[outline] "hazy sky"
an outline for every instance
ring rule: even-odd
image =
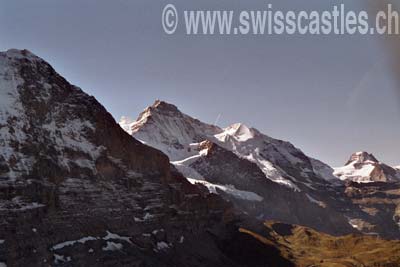
[[[179,27],[179,33],[171,36],[164,34],[161,25],[161,12],[166,3],[174,3],[178,9],[215,9],[240,10],[263,9],[271,2],[276,9],[310,10],[330,8],[335,1],[310,0],[304,1],[259,1],[209,0],[205,1],[171,0],[164,1],[158,0],[45,0],[0,0],[0,49],[26,48],[50,62],[56,70],[69,80],[97,98],[114,116],[117,120],[123,115],[135,117],[156,99],[162,99],[174,103],[183,111],[206,122],[213,123],[220,113],[219,125],[224,127],[235,122],[242,122],[278,139],[288,140],[308,154],[335,166],[344,164],[352,152],[366,150],[374,154],[383,161],[395,165],[400,165],[400,128],[399,85],[387,60],[391,55],[383,41],[371,37],[299,36],[186,36]],[[361,8],[364,1],[345,1],[348,7]]]

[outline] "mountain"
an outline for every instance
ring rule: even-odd
[[[363,188],[357,183],[343,181],[334,175],[334,169],[320,161],[309,157],[290,143],[269,137],[256,129],[248,127],[240,123],[231,125],[225,129],[199,121],[183,113],[174,105],[157,100],[154,104],[145,109],[135,121],[126,117],[120,123],[121,127],[134,137],[143,143],[159,149],[169,156],[172,164],[192,183],[205,185],[210,192],[217,193],[240,210],[254,218],[262,220],[274,220],[311,227],[323,232],[337,235],[361,232],[368,234],[378,234],[387,238],[400,238],[400,234],[396,207],[400,203],[397,195],[389,195],[400,188],[400,184],[374,184]],[[379,203],[388,203],[380,206]],[[369,198],[374,194],[374,199]]]
[[[279,252],[253,240],[236,238],[239,226],[246,225],[246,216],[234,210],[231,205],[214,194],[210,194],[203,186],[190,184],[169,162],[168,157],[158,150],[144,145],[127,134],[97,100],[64,79],[48,63],[26,50],[10,50],[0,53],[0,214],[0,266],[209,266],[276,266],[277,261],[286,266],[292,266],[289,261],[280,257]],[[220,244],[233,241],[234,237],[236,242],[230,248],[238,250],[241,245],[257,247],[259,252],[252,252],[244,263],[235,258],[232,251],[228,251]]]
[[[235,124],[224,129],[204,123],[183,113],[174,105],[161,101],[156,101],[153,105],[147,108],[141,113],[136,121],[125,120],[120,123],[125,130],[139,140],[166,153],[175,167],[193,183],[201,183],[207,187],[213,192],[217,192],[245,212],[257,218],[267,220],[281,220],[291,223],[307,225],[334,234],[350,233],[356,231],[348,222],[347,218],[337,210],[347,206],[340,203],[346,197],[344,192],[337,192],[334,188],[343,184],[338,179],[332,175],[333,169],[319,161],[308,157],[290,143],[268,137],[257,130],[241,124]]]
[[[0,53],[0,218],[0,266],[207,266],[264,266],[282,266],[289,267],[321,262],[330,254],[336,262],[341,258],[351,260],[352,266],[398,266],[398,242],[363,236],[332,237],[300,226],[257,220],[253,215],[262,210],[272,217],[281,217],[286,220],[297,220],[337,234],[348,230],[347,218],[332,204],[347,203],[327,200],[335,195],[354,201],[354,207],[378,204],[365,212],[375,213],[380,227],[390,229],[389,210],[381,217],[382,195],[394,206],[398,192],[393,183],[383,183],[387,186],[384,192],[379,184],[370,183],[377,187],[374,194],[367,185],[349,182],[337,184],[320,176],[319,172],[331,171],[322,163],[305,157],[298,165],[288,166],[287,161],[292,157],[303,157],[297,149],[283,142],[291,156],[280,150],[280,142],[271,140],[278,152],[272,155],[256,154],[256,161],[239,156],[247,150],[226,149],[236,142],[222,142],[203,140],[204,132],[209,136],[223,134],[225,130],[209,125],[205,129],[201,122],[181,114],[186,121],[185,128],[173,128],[179,123],[174,114],[168,123],[162,115],[176,113],[174,106],[158,103],[167,107],[157,119],[169,130],[162,129],[151,123],[153,115],[133,124],[132,133],[146,127],[162,148],[177,154],[172,164],[165,154],[138,141],[124,131],[102,105],[58,74],[48,63],[26,50],[10,50]],[[260,168],[267,157],[274,162],[273,168],[294,184],[290,185],[275,180]],[[189,182],[176,168],[184,170],[186,165],[188,172],[197,173],[207,179]],[[238,126],[241,140],[251,129]],[[316,168],[297,178],[297,173],[311,166]],[[183,162],[179,162],[180,155],[188,155]],[[196,142],[185,145],[194,136]],[[392,218],[400,220],[400,212]],[[363,203],[369,193],[371,199]],[[362,221],[350,221],[355,224]]]
[[[377,160],[373,155],[366,152],[359,152],[352,154],[350,158],[344,167],[335,168],[334,175],[338,176],[342,180],[347,180],[356,182],[360,183],[381,182],[396,182],[400,181],[400,173],[398,169],[389,166]]]
[[[167,154],[173,163],[195,156],[199,156],[197,145],[207,139],[234,153],[238,156],[254,163],[262,170],[266,178],[276,183],[284,185],[296,191],[300,191],[302,187],[310,187],[312,182],[325,184],[327,180],[331,183],[338,183],[337,178],[332,175],[333,171],[329,166],[317,160],[308,157],[301,151],[288,142],[281,141],[264,135],[254,128],[250,128],[240,123],[232,125],[224,129],[201,122],[179,111],[176,106],[162,101],[157,101],[152,105],[142,112],[137,120],[133,122],[124,117],[120,124],[125,130],[139,140],[156,148]],[[186,169],[181,171],[190,171]]]

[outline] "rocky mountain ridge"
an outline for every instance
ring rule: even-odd
[[[269,250],[248,259],[247,263],[238,262],[220,243],[229,242],[236,234],[241,216],[231,205],[215,194],[211,194],[200,185],[192,185],[170,164],[167,156],[155,149],[142,144],[123,131],[100,103],[77,87],[72,85],[57,73],[50,65],[27,50],[11,50],[0,53],[0,215],[0,266],[207,266],[250,266],[256,261],[264,262]]]
[[[140,114],[138,120],[128,123],[121,123],[122,127],[136,138],[144,143],[161,150],[169,156],[172,164],[192,183],[200,183],[208,187],[210,191],[218,193],[244,211],[259,219],[284,221],[288,223],[304,225],[332,234],[343,234],[360,231],[367,233],[377,232],[385,237],[398,238],[400,234],[394,208],[398,203],[385,193],[380,202],[394,202],[386,207],[379,207],[374,215],[366,212],[367,208],[353,198],[363,198],[365,193],[358,186],[345,179],[341,180],[333,174],[334,169],[320,161],[309,157],[290,143],[272,138],[242,124],[234,124],[224,129],[201,122],[183,113],[174,105],[161,101],[157,101]],[[381,218],[390,218],[386,223]],[[371,186],[375,191],[380,189]],[[394,184],[394,190],[398,185]],[[377,205],[373,204],[375,210]]]

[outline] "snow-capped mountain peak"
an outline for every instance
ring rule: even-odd
[[[224,131],[219,127],[201,122],[198,120],[184,114],[175,106],[163,101],[157,100],[153,105],[148,107],[141,113],[136,121],[132,122],[124,117],[120,122],[121,127],[137,139],[164,152],[170,157],[171,161],[178,161],[182,160],[186,157],[194,155],[191,148],[193,143],[198,143],[205,140],[209,137]]]
[[[232,152],[241,158],[256,164],[263,172],[268,179],[291,188],[297,191],[303,186],[308,186],[312,184],[312,180],[316,179],[317,183],[332,182],[333,180],[340,181],[330,174],[334,171],[325,164],[311,159],[290,143],[272,138],[261,133],[257,130],[249,127],[242,123],[233,124],[223,129],[200,121],[180,112],[177,106],[158,100],[154,104],[143,111],[134,123],[124,117],[119,124],[137,139],[166,153],[170,158],[172,162],[179,162],[179,168],[184,173],[188,173],[188,166],[182,167],[182,162],[192,162],[193,157],[197,158],[198,152],[195,147],[202,141],[208,140],[217,144],[224,149]],[[188,157],[191,161],[185,161]]]
[[[355,182],[362,183],[379,182],[398,181],[400,178],[400,173],[396,169],[389,166],[379,161],[374,155],[364,151],[360,152],[353,153],[347,163],[342,167],[335,168],[334,174],[342,180],[349,180]]]
[[[217,139],[222,140],[226,138],[227,136],[235,138],[238,141],[244,142],[255,137],[255,133],[254,129],[252,129],[241,123],[237,123],[225,128],[223,132],[215,136]]]
[[[374,155],[364,151],[360,151],[362,152],[357,152],[352,154],[349,160],[345,165],[348,165],[360,163],[379,163],[379,162],[375,157]]]

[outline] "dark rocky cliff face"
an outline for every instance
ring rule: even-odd
[[[232,266],[270,266],[271,260],[268,253],[275,253],[273,258],[290,266],[288,261],[281,259],[277,251],[263,250],[264,244],[258,244],[259,252],[253,252],[247,261],[235,259],[232,251],[239,251],[239,246],[251,241],[237,239],[237,222],[240,218],[225,201],[200,186],[192,185],[171,166],[167,157],[161,152],[142,144],[124,132],[105,109],[96,100],[65,80],[49,64],[27,51],[11,50],[0,54],[0,264],[8,266]],[[239,244],[231,244],[229,251],[222,245],[234,239]]]
[[[22,51],[19,57],[13,54],[19,51],[13,51],[1,55],[1,59],[8,65],[8,69],[4,72],[4,78],[19,80],[15,90],[15,97],[13,105],[18,105],[20,110],[7,116],[7,124],[2,126],[2,131],[8,131],[10,136],[9,144],[11,149],[26,159],[33,159],[24,166],[20,166],[15,156],[6,162],[12,171],[17,172],[27,178],[39,179],[45,177],[61,182],[65,177],[76,176],[90,176],[100,179],[121,176],[129,176],[128,172],[121,171],[125,168],[131,172],[144,173],[152,172],[164,175],[168,174],[169,165],[167,157],[160,152],[144,146],[139,142],[126,135],[116,124],[112,117],[94,98],[87,95],[78,88],[69,84],[66,80],[56,73],[50,65],[26,51]]]

